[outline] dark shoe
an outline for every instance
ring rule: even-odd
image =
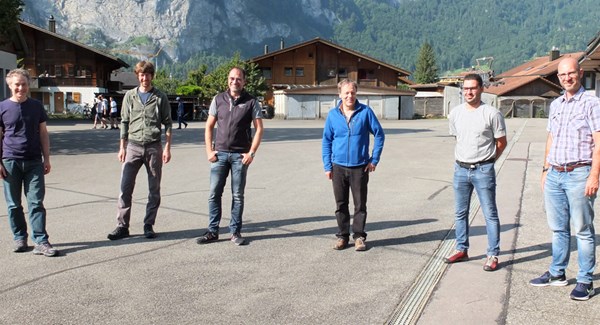
[[[455,262],[467,261],[469,257],[468,256],[467,251],[464,251],[456,250],[451,256],[444,258],[444,262],[448,264],[457,263]]]
[[[564,274],[560,276],[555,277],[550,274],[547,270],[544,274],[537,278],[531,280],[529,283],[534,286],[566,286],[568,283]]]
[[[14,240],[13,252],[18,253],[22,252],[26,252],[28,248],[27,244],[27,240],[23,239],[18,239]]]
[[[179,129],[181,129],[181,127],[176,128]]]
[[[152,239],[150,238],[154,238],[157,236],[153,229],[153,226],[149,224],[145,224],[143,229],[145,238]]]
[[[355,251],[365,251],[366,249],[365,238],[361,237],[355,239]]]
[[[187,125],[186,123],[184,128],[187,128],[188,124]]]
[[[128,228],[118,226],[114,231],[109,234],[108,234],[107,238],[110,240],[117,240],[129,237],[129,232]]]
[[[497,269],[498,265],[498,257],[496,256],[488,256],[486,262],[483,267],[484,270],[487,271],[494,271]]]
[[[218,241],[218,233],[214,233],[209,231],[204,234],[204,235],[200,237],[196,240],[197,244],[205,244],[214,242]]]
[[[43,255],[47,257],[52,257],[58,255],[58,250],[54,249],[51,244],[47,242],[39,244],[35,244],[33,251],[33,254],[38,255]]]
[[[589,299],[590,297],[594,295],[594,292],[593,283],[585,283],[577,282],[576,286],[573,290],[570,295],[570,298],[574,300],[584,301]]]
[[[234,244],[239,246],[242,245],[246,244],[246,240],[244,239],[240,233],[234,233],[236,234],[232,234],[230,239]]]
[[[338,238],[334,246],[333,247],[334,250],[342,250],[346,248],[348,244],[348,239],[342,238]]]

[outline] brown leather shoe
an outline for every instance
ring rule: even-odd
[[[365,251],[366,249],[365,239],[362,237],[360,237],[355,239],[355,251]]]
[[[483,268],[486,271],[494,271],[497,269],[498,265],[498,257],[496,256],[488,256]]]
[[[451,256],[444,258],[444,262],[448,264],[457,263],[455,262],[467,261],[469,257],[468,256],[467,251],[464,251],[456,250]]]
[[[342,250],[346,248],[348,244],[348,240],[343,238],[338,238],[334,246],[333,247],[334,250]]]

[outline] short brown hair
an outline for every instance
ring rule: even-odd
[[[153,63],[148,61],[141,61],[136,64],[134,71],[136,74],[143,73],[148,73],[154,76],[155,72],[155,68]]]
[[[358,89],[356,81],[349,79],[344,79],[338,83],[338,93],[340,93],[343,86],[347,85],[348,84],[352,85],[355,91],[359,90]]]
[[[483,85],[483,81],[481,75],[473,73],[469,74],[467,74],[463,79],[463,81],[470,80],[476,80],[478,87],[482,87]]]

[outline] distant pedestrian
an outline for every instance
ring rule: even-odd
[[[152,62],[140,61],[135,65],[135,71],[140,85],[128,91],[124,96],[121,111],[121,118],[120,147],[118,155],[119,161],[123,163],[121,177],[120,194],[118,200],[117,226],[114,231],[108,234],[108,239],[113,240],[121,239],[130,236],[129,232],[132,204],[132,196],[137,175],[143,164],[147,170],[149,194],[145,212],[143,232],[146,238],[155,238],[156,234],[153,228],[161,201],[161,195],[160,191],[163,163],[168,163],[171,158],[171,133],[172,129],[171,110],[168,97],[151,84],[156,71]],[[165,145],[163,150],[161,138],[162,124],[165,129]]]
[[[119,129],[118,124],[118,107],[117,103],[113,97],[110,97],[110,113],[111,129]]]
[[[241,234],[244,205],[244,195],[247,171],[254,158],[262,139],[263,129],[261,109],[258,100],[245,91],[246,77],[245,70],[235,66],[228,74],[228,90],[215,96],[211,103],[205,129],[205,148],[207,157],[210,164],[210,189],[208,205],[209,213],[209,220],[208,231],[201,237],[196,240],[199,245],[217,241],[219,237],[219,226],[222,215],[221,199],[228,175],[231,173],[231,186],[232,196],[231,217],[229,227],[231,241],[238,246],[247,243]],[[213,145],[213,132],[217,125],[215,141]],[[253,124],[255,131],[254,138],[250,129]]]
[[[548,132],[543,166],[541,183],[544,194],[548,226],[553,233],[552,240],[552,259],[548,270],[541,276],[530,281],[532,286],[568,286],[566,273],[571,251],[571,228],[576,236],[578,266],[577,283],[569,296],[575,300],[587,300],[594,294],[593,281],[596,262],[595,251],[594,202],[598,192],[600,169],[600,98],[587,93],[581,83],[584,73],[576,59],[568,57],[559,62],[557,75],[560,83],[565,90],[564,94],[551,103],[547,127]]]
[[[347,248],[350,235],[350,227],[349,194],[351,190],[354,206],[352,229],[355,251],[365,251],[367,234],[365,230],[367,215],[367,201],[369,174],[375,171],[382,154],[385,138],[384,131],[372,109],[357,100],[357,83],[345,78],[338,85],[340,101],[338,105],[329,111],[324,127],[322,141],[322,157],[326,177],[332,182],[336,208],[335,212],[338,228],[336,235],[337,239],[333,249],[340,250]],[[370,155],[370,135],[374,135],[374,146]]]
[[[449,117],[450,134],[456,138],[455,152],[454,177],[453,182],[455,202],[455,219],[456,251],[450,256],[443,260],[447,263],[453,263],[468,260],[469,238],[469,214],[472,192],[476,191],[485,220],[488,241],[487,256],[483,269],[487,271],[497,270],[498,262],[500,235],[500,225],[496,200],[496,179],[494,163],[501,155],[506,147],[506,128],[504,119],[501,113],[495,108],[482,102],[483,82],[481,76],[477,74],[469,74],[464,77],[462,90],[465,102],[451,110]]]
[[[37,255],[55,256],[59,253],[50,243],[48,234],[45,227],[46,223],[46,210],[43,203],[45,195],[45,175],[51,171],[49,137],[47,127],[47,114],[41,102],[27,97],[29,89],[30,77],[28,71],[23,69],[16,69],[9,72],[6,76],[6,81],[13,95],[0,103],[0,127],[2,162],[0,166],[0,176],[3,180],[4,190],[8,211],[8,220],[13,234],[14,244],[13,252],[24,252],[28,250],[27,240],[28,236],[27,226],[21,201],[23,189],[26,198],[30,225],[32,232],[31,237],[34,243],[33,253]]]
[[[181,129],[181,124],[183,123],[187,129],[188,123],[184,121],[185,116],[184,103],[180,97],[177,97],[176,100],[178,103],[177,114],[178,122],[179,126],[178,129]]]
[[[104,117],[103,118],[104,106],[104,102],[102,99],[102,95],[98,95],[95,101],[96,101],[96,113],[94,119],[94,124],[93,128],[96,129],[99,123],[101,128],[104,128],[105,124]]]

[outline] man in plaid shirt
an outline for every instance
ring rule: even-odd
[[[575,300],[588,300],[594,293],[592,278],[595,266],[595,237],[593,204],[599,187],[600,161],[600,99],[585,92],[580,81],[584,74],[576,59],[568,57],[561,60],[558,66],[558,78],[565,92],[551,104],[547,128],[548,132],[541,184],[544,194],[548,225],[553,232],[552,243],[552,260],[548,271],[539,277],[529,281],[532,286],[564,286],[568,284],[565,273],[570,258],[570,230],[572,224],[577,240],[579,271],[577,275],[577,284],[569,296]]]

